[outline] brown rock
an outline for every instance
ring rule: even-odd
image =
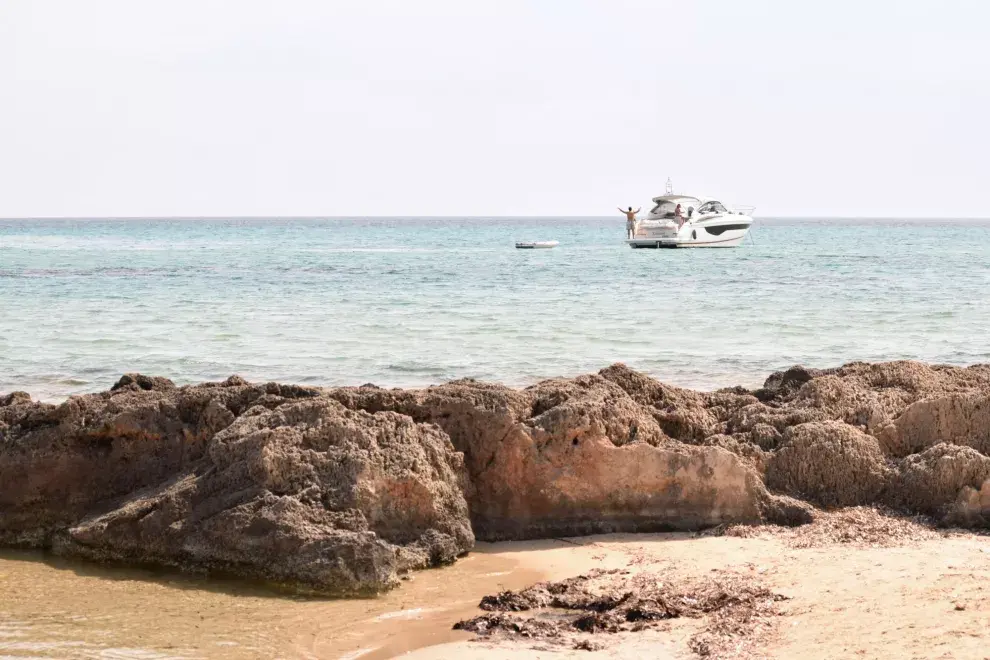
[[[856,387],[872,390],[884,414],[890,419],[898,417],[908,406],[917,401],[954,394],[982,392],[990,392],[990,365],[979,365],[963,368],[940,365],[929,365],[912,361],[898,361],[885,363],[856,363],[842,367],[837,372],[841,377],[852,382]]]
[[[351,411],[304,388],[237,385],[170,388],[155,380],[147,390],[135,380],[112,392],[71,399],[60,406],[30,405],[12,422],[0,456],[0,543],[51,548],[60,554],[101,560],[151,563],[248,576],[300,590],[332,594],[375,592],[394,585],[398,572],[451,561],[474,544],[465,503],[463,462],[443,431],[394,413],[371,414]]]
[[[924,450],[939,443],[947,443],[972,447],[984,454],[990,454],[990,394],[980,393],[965,393],[918,401],[909,406],[893,423],[886,426],[879,435],[884,449],[891,455],[901,457]]]
[[[780,430],[797,422],[780,418],[801,411],[817,415],[817,419],[806,419],[802,421],[841,420],[856,426],[865,426],[868,431],[875,434],[910,405],[918,401],[952,394],[990,392],[990,365],[976,365],[964,368],[924,364],[910,360],[884,363],[851,363],[835,369],[816,370],[797,367],[771,375],[762,389],[753,393],[767,405],[759,422],[771,424]]]
[[[990,476],[990,458],[971,448],[947,444],[939,444],[920,453],[909,456],[900,463],[897,473],[892,481],[888,498],[892,505],[913,511],[936,516],[948,523],[970,526],[981,524],[973,515],[977,507],[971,506],[968,493],[962,508],[956,507],[955,514],[951,511],[965,488],[979,490]]]
[[[449,561],[472,546],[472,532],[487,541],[620,531],[691,530],[737,522],[807,523],[817,515],[811,503],[826,507],[882,503],[938,517],[945,524],[987,526],[990,515],[990,415],[990,366],[960,368],[908,362],[878,364],[854,363],[826,371],[797,367],[772,375],[756,393],[736,387],[706,394],[668,386],[618,363],[592,375],[544,381],[522,391],[468,379],[412,391],[367,386],[329,390],[276,383],[251,384],[235,376],[221,382],[181,388],[166,379],[128,373],[109,392],[72,398],[59,406],[32,402],[24,392],[0,397],[0,544],[55,548],[57,552],[102,560],[154,562],[196,570],[228,571],[323,593],[371,592],[390,586],[401,571]]]
[[[803,408],[792,408],[787,405],[772,407],[762,403],[754,403],[742,407],[731,412],[727,421],[727,428],[729,433],[757,433],[757,438],[764,435],[775,447],[780,441],[780,434],[790,427],[811,422],[822,422],[831,420],[829,414],[823,410]],[[774,429],[777,433],[776,437],[767,429]]]
[[[0,395],[0,407],[7,407],[22,404],[27,404],[31,402],[31,398],[28,393],[20,391],[16,391],[6,395]]]
[[[750,442],[765,450],[770,451],[776,449],[782,440],[782,433],[769,424],[755,423],[750,431]]]
[[[788,430],[782,445],[768,461],[766,479],[769,488],[811,501],[826,507],[849,506],[874,502],[883,490],[888,478],[888,470],[876,439],[849,425],[838,422],[819,422],[799,425]]]
[[[786,399],[794,395],[803,385],[822,373],[820,370],[810,369],[797,365],[784,371],[771,374],[766,380],[763,387],[754,393],[757,398],[762,401],[769,401]]]
[[[527,423],[557,435],[557,439],[577,439],[597,425],[596,431],[603,433],[614,445],[619,446],[635,442],[643,442],[654,446],[670,442],[648,409],[639,404],[617,385],[599,376],[588,376],[569,380],[560,379],[545,381],[524,391],[532,397],[531,415]]]
[[[807,382],[797,391],[791,403],[795,407],[822,411],[829,419],[842,421],[855,426],[864,426],[867,430],[872,431],[887,423],[888,418],[875,392],[861,387],[854,379],[845,379],[833,374],[825,374]]]
[[[955,503],[948,511],[944,519],[944,523],[966,527],[987,527],[990,522],[990,478],[983,482],[982,486],[978,489],[968,485],[962,487]]]
[[[706,446],[715,446],[720,447],[738,456],[755,470],[762,478],[766,470],[767,453],[763,451],[759,445],[751,442],[744,436],[733,436],[722,434],[708,436],[702,443]]]
[[[134,374],[126,374],[120,378],[114,386],[112,386],[111,391],[127,390],[136,391],[142,390],[149,391],[168,391],[175,388],[174,384],[170,379],[159,377],[151,377],[136,373]]]
[[[622,364],[617,364],[598,372],[603,378],[616,384],[635,401],[650,411],[665,434],[680,441],[698,443],[707,436],[719,431],[718,418],[707,408],[705,395],[692,391],[663,384]]]
[[[705,407],[705,396],[661,385],[618,364],[594,376],[546,381],[520,392],[465,380],[415,393],[352,388],[331,391],[329,395],[351,407],[367,410],[396,410],[421,421],[436,423],[449,434],[455,447],[464,453],[471,484],[468,497],[474,533],[482,540],[514,539],[626,531],[697,529],[722,523],[760,520],[770,498],[755,471],[732,453],[716,447],[693,447],[674,442],[664,432],[676,415],[687,422],[676,428],[691,438],[705,438],[701,428],[717,427],[717,421]],[[672,408],[660,413],[651,402]],[[675,408],[678,402],[691,408],[687,412]]]

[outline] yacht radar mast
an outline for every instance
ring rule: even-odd
[[[673,193],[672,183],[670,178],[668,177],[665,188],[665,195],[670,197]]]

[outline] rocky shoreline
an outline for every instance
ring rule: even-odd
[[[372,387],[324,388],[249,383],[240,378],[179,388],[165,378],[125,375],[108,392],[74,397],[59,405],[38,403],[20,391],[0,397],[0,546],[47,549],[60,555],[100,561],[164,565],[192,571],[232,573],[304,592],[331,595],[371,594],[394,586],[405,571],[450,563],[480,540],[532,539],[609,532],[695,530],[736,523],[805,524],[823,509],[874,504],[930,517],[940,525],[990,527],[990,364],[961,368],[905,361],[816,370],[797,367],[770,375],[763,388],[698,392],[669,386],[618,364],[592,375],[548,380],[521,390],[466,379],[416,391]]]

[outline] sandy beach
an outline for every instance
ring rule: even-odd
[[[74,562],[41,561],[37,555],[9,553],[0,558],[0,589],[4,596],[0,616],[0,651],[7,654],[32,653],[72,657],[141,653],[150,657],[412,659],[464,660],[651,657],[656,658],[692,658],[691,639],[706,628],[706,617],[671,619],[637,632],[594,634],[575,632],[562,639],[519,639],[507,634],[481,640],[452,628],[456,622],[484,613],[477,606],[483,597],[506,589],[519,590],[539,581],[565,579],[599,569],[618,570],[671,582],[733,573],[757,580],[788,599],[778,603],[776,616],[762,620],[759,634],[733,640],[737,647],[711,654],[712,658],[986,658],[990,613],[990,536],[958,531],[938,531],[896,519],[892,523],[866,509],[849,509],[802,528],[743,527],[712,533],[624,534],[521,542],[483,543],[453,566],[415,573],[397,589],[374,599],[319,600],[278,598],[239,582],[204,581],[172,573],[154,573],[137,569],[104,569]],[[593,642],[594,651],[574,649],[581,641]]]
[[[539,570],[548,580],[566,577],[597,568],[616,568],[655,574],[661,579],[673,580],[718,572],[751,573],[786,597],[768,635],[748,646],[749,640],[740,639],[738,652],[719,654],[714,657],[827,658],[986,658],[990,617],[990,537],[961,533],[940,534],[921,528],[907,536],[877,543],[877,537],[851,526],[851,537],[862,534],[862,540],[845,542],[824,538],[802,548],[815,534],[772,533],[758,538],[712,537],[685,534],[609,535],[570,540],[486,545],[482,551],[518,561],[517,570]],[[535,641],[501,638],[496,641],[465,641],[424,648],[403,657],[418,659],[484,660],[497,658],[694,657],[687,644],[703,623],[693,619],[676,619],[653,631],[593,635],[604,648],[591,652]],[[592,636],[577,634],[575,640]]]

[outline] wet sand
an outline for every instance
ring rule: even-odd
[[[490,590],[522,587],[542,577],[541,572],[518,564],[511,552],[496,552],[485,546],[446,569],[417,572],[398,589],[376,599],[330,600],[288,598],[238,582],[217,581],[139,569],[107,569],[82,563],[43,558],[37,553],[0,552],[0,657],[276,658],[327,658],[360,657],[364,660],[387,658],[421,647],[470,637],[451,630],[451,623],[474,612],[479,599]]]
[[[397,590],[377,599],[332,601],[284,598],[237,583],[219,582],[133,569],[109,570],[55,560],[39,561],[37,554],[0,553],[0,657],[283,658],[361,658],[367,660],[400,656],[415,660],[521,658],[691,657],[686,642],[699,625],[697,620],[673,620],[656,631],[594,636],[607,646],[599,651],[574,651],[531,641],[470,641],[471,635],[450,630],[454,621],[474,615],[481,596],[504,589],[518,589],[539,580],[567,578],[596,567],[649,571],[672,578],[722,570],[751,571],[789,597],[760,656],[781,658],[900,657],[987,658],[990,645],[990,537],[963,534],[924,540],[908,540],[895,548],[843,543],[800,549],[783,537],[748,538],[658,534],[597,536],[577,539],[479,545],[478,550],[449,568],[416,573]]]

